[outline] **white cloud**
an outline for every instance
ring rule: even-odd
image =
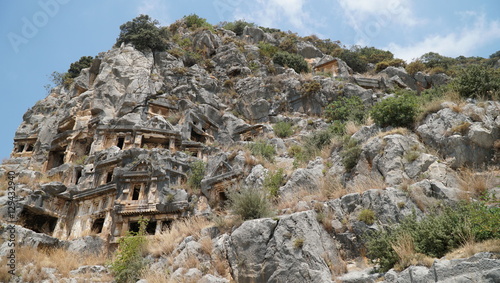
[[[137,9],[137,13],[140,14],[146,14],[159,21],[161,25],[167,25],[171,21],[168,15],[168,8],[166,5],[165,1],[157,0],[142,0],[139,5]]]
[[[254,22],[261,26],[272,27],[278,27],[284,22],[291,25],[294,29],[294,30],[304,34],[308,34],[312,33],[314,27],[321,25],[310,17],[309,13],[305,12],[305,0],[258,0],[253,5],[248,2],[241,7],[236,8],[234,15],[235,19],[244,19],[248,21]]]
[[[352,27],[357,33],[356,44],[365,45],[369,43],[370,39],[378,36],[381,31],[397,24],[407,27],[413,27],[419,24],[423,24],[425,21],[421,19],[417,20],[412,11],[411,1],[407,0],[337,0],[343,11],[343,15],[346,20],[348,25]]]
[[[390,43],[387,49],[394,53],[396,57],[409,61],[419,57],[428,52],[436,52],[445,56],[456,57],[461,55],[468,56],[472,56],[474,51],[484,45],[492,41],[500,39],[500,21],[487,21],[484,15],[478,15],[475,20],[472,26],[467,26],[455,32],[444,35],[436,34],[430,35],[423,40],[416,44],[402,45],[394,43]]]
[[[411,4],[409,0],[338,0],[340,5],[348,15],[351,25],[357,25],[374,17],[375,20],[396,22],[408,26],[414,26],[419,22],[413,14]]]

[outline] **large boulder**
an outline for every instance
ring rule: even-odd
[[[408,74],[404,68],[400,67],[398,67],[390,66],[379,73],[384,74],[388,74],[386,75],[390,78],[394,78],[392,77],[396,76],[401,79],[402,82],[408,87],[413,90],[417,90],[416,80],[410,75]]]
[[[399,273],[393,270],[386,273],[384,277],[386,283],[407,282],[441,282],[445,283],[460,282],[480,282],[487,283],[500,282],[500,260],[493,253],[478,253],[472,257],[464,259],[442,260],[435,261],[433,265],[429,268],[421,266],[411,266]]]
[[[306,42],[299,42],[298,44],[297,42],[298,53],[305,58],[314,58],[323,57],[323,53],[316,47],[310,43]]]
[[[296,192],[301,189],[307,189],[313,191],[318,189],[319,182],[323,176],[323,171],[325,168],[321,158],[316,158],[318,159],[312,161],[308,164],[307,168],[300,168],[293,172],[290,178],[284,186],[279,189],[279,194],[283,197],[290,195],[292,195]]]
[[[221,45],[221,41],[219,37],[218,36],[213,34],[210,30],[203,30],[195,35],[193,39],[193,45],[196,51],[197,50],[206,50],[209,55],[214,54],[217,48]]]
[[[255,27],[245,26],[242,36],[247,40],[252,43],[256,44],[266,39],[266,38],[265,34],[263,30],[257,27]]]
[[[375,137],[366,142],[362,148],[362,157],[357,168],[359,173],[366,175],[371,173],[375,174],[380,173],[387,184],[391,186],[400,184],[403,180],[416,178],[420,174],[427,171],[430,165],[436,161],[437,157],[424,152],[425,148],[418,140],[418,136],[414,135],[391,134],[381,137]],[[369,166],[362,166],[363,161],[371,165]],[[370,172],[363,172],[366,170],[370,170]]]
[[[500,137],[500,103],[496,102],[485,102],[482,107],[472,104],[461,106],[450,103],[443,105],[444,108],[437,112],[427,116],[422,123],[416,130],[424,143],[435,148],[447,158],[453,168],[457,168],[465,165],[480,166],[494,162],[495,150],[494,144]]]
[[[337,265],[339,261],[334,241],[317,221],[315,211],[305,211],[281,217],[277,220],[268,218],[246,221],[234,231],[228,240],[228,258],[232,269],[233,277],[237,282],[295,282],[299,283],[316,282],[331,282],[332,275],[328,265]]]

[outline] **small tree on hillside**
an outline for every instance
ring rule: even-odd
[[[69,69],[68,70],[68,77],[73,78],[78,77],[82,69],[90,67],[92,63],[93,59],[93,57],[91,56],[82,56],[79,60],[71,64]]]
[[[131,43],[139,50],[144,50],[148,48],[156,51],[160,51],[165,49],[165,44],[163,34],[158,26],[159,22],[156,20],[154,20],[147,15],[140,15],[132,20],[120,26],[120,34],[115,45],[115,46],[119,46],[123,43]]]

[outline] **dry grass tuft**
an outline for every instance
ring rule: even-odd
[[[500,239],[491,239],[483,242],[467,241],[461,247],[450,252],[445,255],[446,259],[450,259],[467,258],[473,256],[473,255],[481,252],[485,252],[500,253]]]
[[[382,178],[383,177],[377,176],[360,176],[360,177],[356,179],[351,183],[347,185],[347,191],[350,193],[362,193],[368,190],[373,189],[382,189],[386,188],[386,185]]]
[[[411,235],[405,233],[400,236],[392,246],[392,247],[398,256],[399,260],[395,266],[395,270],[399,271],[403,270],[409,266],[414,265],[421,265],[429,267],[433,265],[434,259],[422,254],[415,252],[415,247],[413,239]]]
[[[218,227],[222,234],[223,233],[230,233],[234,227],[241,225],[243,223],[243,219],[240,216],[236,215],[224,215],[220,216],[216,216],[211,220],[213,221],[215,226]]]
[[[211,238],[209,237],[203,237],[198,241],[201,245],[201,249],[205,254],[210,255],[211,255],[213,247],[213,243]]]
[[[466,135],[468,132],[471,125],[471,123],[465,121],[453,127],[448,130],[447,131],[445,134],[446,136],[450,136],[454,134]]]
[[[17,264],[20,266],[32,266],[28,272],[23,273],[22,277],[24,281],[33,282],[37,282],[42,279],[48,277],[41,268],[56,268],[56,273],[63,277],[67,277],[70,276],[70,271],[84,265],[104,265],[108,259],[104,253],[100,255],[87,255],[79,254],[62,249],[40,249],[24,246],[16,248],[16,254]]]
[[[141,277],[141,278],[145,279],[148,283],[177,283],[177,281],[170,280],[167,272],[162,272],[158,270],[154,270],[149,268],[145,269],[144,270],[144,271]]]
[[[427,103],[421,107],[421,111],[418,116],[417,115],[416,121],[420,122],[424,120],[429,114],[435,113],[443,109],[442,103],[445,101],[441,100],[434,100],[428,103]]]
[[[347,268],[347,264],[341,258],[337,259],[337,264],[334,264],[333,262],[328,255],[326,253],[322,255],[323,260],[324,260],[331,272],[331,273],[333,276],[334,277],[344,274],[348,271]]]
[[[216,273],[220,276],[223,277],[227,277],[229,273],[229,265],[228,261],[220,256],[216,256],[214,260],[213,259],[212,264]]]
[[[376,135],[376,137],[381,138],[385,137],[385,136],[397,134],[401,135],[406,136],[410,134],[410,131],[406,128],[399,127],[401,128],[397,128],[384,132],[380,132],[380,133]]]
[[[316,189],[312,190],[305,188],[300,188],[292,194],[288,194],[281,196],[278,200],[277,206],[278,210],[290,209],[294,212],[298,212],[296,206],[299,201],[305,201],[309,203],[315,201],[325,201],[338,198],[348,193],[348,192],[342,185],[339,179],[329,176],[325,176],[319,180],[316,185]]]
[[[169,255],[182,240],[188,236],[193,236],[198,239],[200,235],[201,230],[214,225],[215,224],[211,222],[204,218],[198,217],[192,217],[190,218],[176,221],[173,223],[171,228],[151,237],[148,241],[146,251],[154,256]]]
[[[185,261],[182,262],[182,266],[180,266],[178,267],[183,267],[187,269],[195,268],[200,269],[200,260],[194,254],[190,254]],[[174,265],[174,269],[176,269],[176,268]]]
[[[495,173],[491,172],[478,173],[468,168],[462,168],[459,172],[460,181],[460,185],[461,189],[464,193],[461,198],[465,200],[470,200],[470,198],[476,198],[481,196],[485,194],[488,190],[494,186]]]
[[[351,136],[360,130],[361,126],[352,121],[348,121],[345,126],[346,134],[349,136]]]
[[[326,200],[339,198],[348,193],[346,189],[342,184],[339,178],[337,178],[330,176],[326,176],[321,179],[318,182],[320,200],[326,201]]]

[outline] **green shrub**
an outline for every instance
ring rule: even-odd
[[[183,58],[183,62],[186,67],[190,67],[194,65],[199,63],[202,59],[202,56],[198,53],[190,51],[185,51],[182,60]]]
[[[331,144],[331,140],[334,136],[333,132],[329,129],[324,129],[326,130],[317,131],[310,135],[306,138],[306,144],[318,150],[320,150],[324,147]]]
[[[248,146],[254,156],[255,155],[261,156],[268,160],[272,162],[276,153],[275,147],[274,146],[263,141],[258,141],[254,143],[253,143]]]
[[[281,52],[276,52],[273,57],[273,62],[282,66],[286,66],[292,68],[298,73],[307,72],[309,71],[307,63],[301,55],[296,54],[292,54],[285,51],[279,51]]]
[[[373,210],[367,209],[363,209],[360,213],[358,217],[358,220],[364,222],[368,225],[372,225],[374,223],[375,219],[375,214]]]
[[[347,171],[349,171],[353,169],[357,164],[360,155],[362,150],[358,143],[355,139],[348,137],[347,136],[344,140],[344,145],[342,150],[340,153],[340,155],[342,159],[342,163]]]
[[[375,67],[375,72],[377,72],[377,73],[385,69],[390,66],[388,62],[387,61],[384,61],[377,63]]]
[[[415,60],[407,65],[406,68],[407,73],[411,75],[414,75],[419,72],[423,72],[426,68],[425,64],[421,61],[419,60]]]
[[[488,206],[481,202],[476,202],[478,203],[473,203],[468,206],[469,218],[472,233],[477,241],[481,241],[489,239],[500,238],[500,208],[497,203],[497,206]]]
[[[415,96],[410,94],[404,94],[384,99],[373,106],[370,113],[376,124],[382,127],[392,126],[395,127],[405,127],[410,128],[412,125],[419,111],[419,107]]]
[[[491,207],[482,202],[469,203],[462,203],[455,207],[448,207],[438,210],[433,211],[420,221],[417,221],[415,214],[407,217],[397,226],[390,227],[383,230],[365,235],[366,239],[366,246],[368,251],[367,256],[372,259],[378,259],[380,263],[380,267],[383,272],[387,271],[395,265],[398,260],[398,256],[392,247],[401,235],[407,234],[412,236],[415,247],[415,252],[424,254],[428,256],[440,258],[453,249],[459,247],[468,236],[478,241],[496,238],[500,238],[500,207],[494,206]]]
[[[352,121],[359,123],[361,123],[365,120],[366,110],[364,104],[360,97],[356,96],[351,97],[342,97],[338,100],[334,101],[325,107],[324,115],[328,120],[333,121],[339,121],[343,122]]]
[[[379,72],[385,69],[390,66],[397,67],[405,67],[406,65],[405,61],[404,61],[401,59],[391,59],[393,60],[377,62],[375,70],[377,72]]]
[[[291,136],[294,132],[292,128],[292,124],[290,122],[286,122],[282,121],[273,125],[273,129],[276,135],[281,138],[285,138]]]
[[[91,56],[82,56],[79,60],[73,63],[71,63],[70,67],[67,72],[70,78],[76,78],[80,73],[82,69],[90,67],[92,63],[93,59],[93,57]]]
[[[321,90],[321,85],[318,81],[312,80],[314,81],[309,81],[302,84],[301,88],[301,92],[306,96],[311,95]]]
[[[146,262],[142,255],[143,249],[147,239],[145,238],[146,232],[147,221],[142,218],[139,221],[140,228],[138,233],[130,232],[124,237],[120,238],[118,242],[118,250],[113,261],[110,265],[110,268],[117,282],[123,282],[127,283],[132,282],[136,282],[140,278],[142,269],[146,266]]]
[[[154,50],[161,51],[165,49],[166,45],[166,39],[164,35],[158,26],[159,22],[156,20],[151,19],[148,15],[140,15],[132,20],[120,26],[120,34],[115,45],[115,46],[119,46],[123,43],[131,43],[139,50],[144,50],[148,48]]]
[[[500,71],[488,67],[477,65],[471,65],[458,72],[456,79],[454,81],[454,86],[458,93],[463,97],[469,97],[476,98],[483,97],[490,98],[500,93]]]
[[[346,131],[346,124],[338,120],[334,120],[330,126],[329,125],[329,129],[332,133],[332,134],[340,137],[345,135]]]
[[[191,14],[187,16],[184,16],[183,18],[187,27],[193,29],[204,27],[211,28],[213,28],[211,24],[209,24],[205,18],[202,18],[195,14]]]
[[[363,73],[367,71],[367,69],[368,61],[356,51],[348,50],[343,50],[343,51],[339,56],[339,58],[346,62],[346,64],[350,67],[351,67],[354,72]]]
[[[271,58],[279,51],[278,47],[269,43],[261,42],[258,43],[259,50],[259,54],[263,57],[267,57]]]
[[[223,28],[235,32],[236,35],[239,36],[243,34],[244,29],[246,26],[253,27],[255,26],[255,24],[247,22],[243,20],[238,20],[236,21],[227,23],[223,25]]]
[[[272,216],[274,214],[272,210],[271,205],[266,195],[262,192],[252,188],[245,188],[238,191],[233,191],[229,193],[229,197],[230,207],[234,214],[238,215],[244,220],[254,219]]]
[[[297,45],[299,38],[296,34],[292,33],[289,33],[285,35],[285,36],[281,41],[279,45],[279,48],[284,51],[287,52],[294,54],[298,52]]]
[[[305,240],[305,239],[301,237],[299,238],[294,239],[294,240],[293,244],[295,248],[300,249],[303,247]]]
[[[204,177],[206,164],[202,161],[196,161],[192,163],[191,162],[190,170],[188,174],[188,178],[187,180],[188,184],[191,188],[195,190],[199,190],[201,187],[201,182]]]
[[[273,197],[277,197],[279,188],[283,185],[284,181],[284,172],[283,168],[279,168],[276,172],[273,173],[269,172],[266,176],[264,180],[264,188],[268,191],[272,198]]]

